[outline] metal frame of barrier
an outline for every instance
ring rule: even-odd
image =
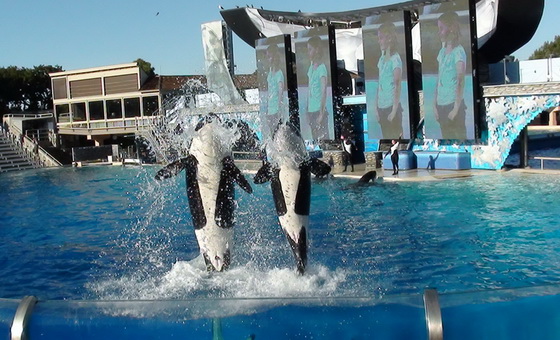
[[[25,296],[21,301],[16,311],[11,327],[11,340],[29,340],[27,329],[29,319],[38,300],[35,296]]]
[[[443,327],[441,309],[439,302],[439,297],[436,289],[429,288],[431,289],[425,289],[423,297],[424,301],[424,305],[426,318],[426,325],[428,333],[428,340],[443,340]]]

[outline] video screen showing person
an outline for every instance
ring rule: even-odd
[[[410,138],[409,90],[408,81],[409,58],[407,53],[406,44],[407,24],[405,24],[405,15],[404,11],[398,11],[367,17],[362,30],[364,49],[364,65],[368,127],[368,139],[385,139]]]
[[[425,137],[433,139],[474,139],[474,97],[471,42],[470,12],[468,0],[457,0],[443,3],[427,5],[421,8],[420,20],[422,61],[422,72],[425,121]]]
[[[289,35],[281,35],[257,40],[256,47],[257,69],[257,75],[259,87],[260,112],[260,128],[263,140],[265,140],[271,137],[271,133],[280,121],[288,121],[289,117],[288,78],[289,80],[286,56],[288,55],[286,49],[291,44]]]
[[[336,65],[331,56],[331,51],[335,51],[334,40],[334,30],[326,26],[295,32],[295,45],[297,69],[298,99],[301,133],[304,140],[311,141],[316,145],[319,141],[327,139],[334,139],[333,83],[332,79],[333,75],[332,65]]]

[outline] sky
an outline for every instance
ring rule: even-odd
[[[222,19],[219,10],[220,5],[226,9],[251,5],[271,10],[313,12],[335,12],[382,6],[402,2],[397,0],[354,0],[350,2],[335,0],[312,1],[290,0],[253,0],[249,3],[242,3],[237,0],[157,0],[53,0],[49,1],[33,0],[0,0],[0,67],[14,66],[31,68],[40,65],[59,65],[65,70],[71,70],[128,63],[141,58],[151,63],[157,73],[163,75],[181,75],[204,74],[204,60],[200,26],[204,23]],[[546,41],[552,41],[560,32],[556,23],[558,19],[556,14],[560,12],[560,0],[545,0],[545,8],[541,23],[532,40],[512,54],[520,60],[525,60]],[[238,38],[234,38],[234,55],[237,74],[252,73],[256,68],[254,49]]]

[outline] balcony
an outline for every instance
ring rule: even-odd
[[[71,135],[99,135],[132,133],[145,130],[157,116],[150,116],[148,117],[136,117],[104,120],[69,122],[68,119],[64,119],[64,117],[60,117],[58,125],[58,134]]]

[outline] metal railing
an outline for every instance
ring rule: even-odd
[[[540,160],[540,169],[543,170],[544,170],[544,162],[545,160],[552,161],[560,161],[560,157],[553,157],[539,156],[535,156],[530,158],[537,160]]]
[[[156,116],[149,116],[147,117],[138,117],[92,121],[68,122],[63,122],[59,121],[58,125],[59,133],[67,133],[69,132],[81,134],[102,134],[120,131],[143,131],[147,129],[156,118]]]
[[[43,113],[17,113],[5,114],[4,117],[15,118],[49,118],[53,117],[53,113],[51,112],[45,112]]]

